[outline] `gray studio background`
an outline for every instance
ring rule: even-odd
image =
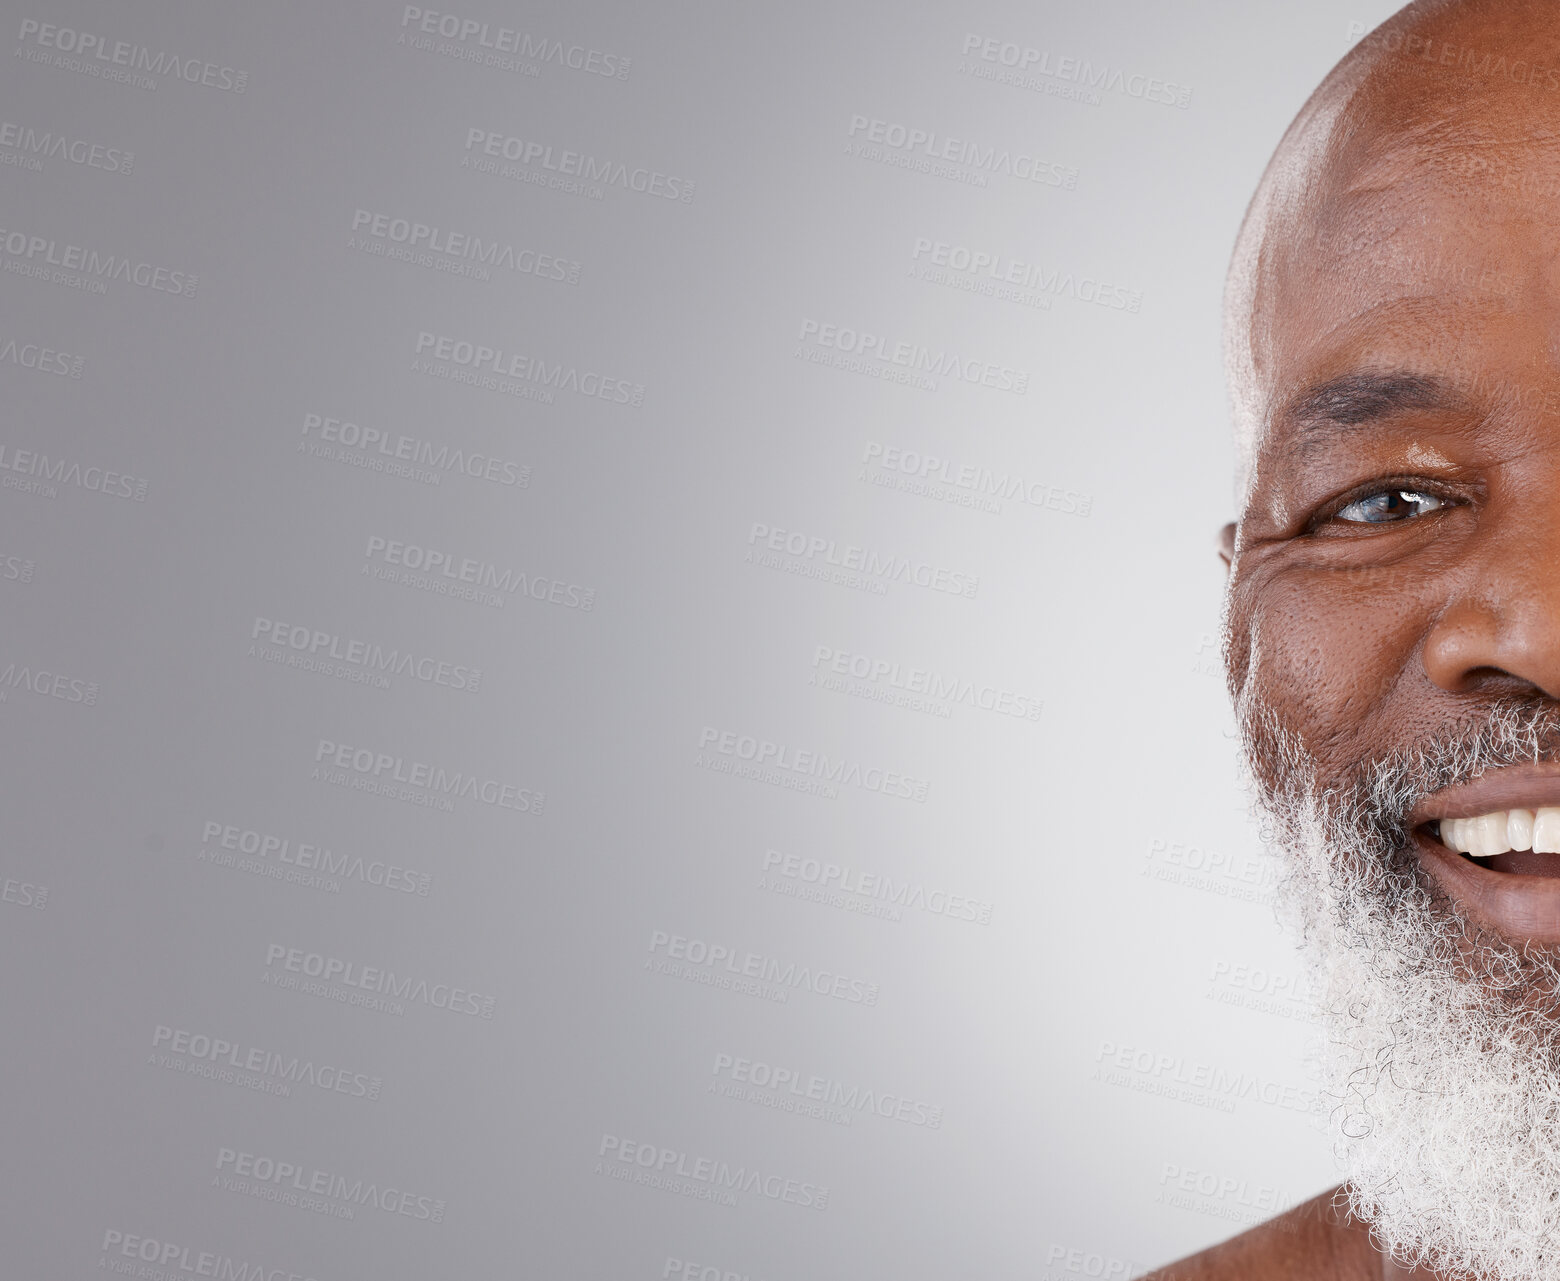
[[[6,3],[0,102],[0,928],[7,1158],[0,1224],[8,1275],[803,1281],[810,1278],[1128,1277],[1316,1193],[1334,1178],[1305,1065],[1304,998],[1239,789],[1215,639],[1221,583],[1213,534],[1232,512],[1218,313],[1227,252],[1262,163],[1315,81],[1391,4],[1209,2],[535,5]]]

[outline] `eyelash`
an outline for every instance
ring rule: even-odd
[[[1404,476],[1381,479],[1356,488],[1328,503],[1309,520],[1305,533],[1312,534],[1326,528],[1341,525],[1359,529],[1371,529],[1373,522],[1341,522],[1336,519],[1339,513],[1355,503],[1378,494],[1399,491],[1418,493],[1438,499],[1449,506],[1460,505],[1462,500],[1443,486],[1435,483],[1427,483],[1423,477]],[[1374,523],[1377,527],[1408,523],[1417,518],[1409,518],[1403,521]]]

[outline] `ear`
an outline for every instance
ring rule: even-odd
[[[1218,535],[1218,553],[1228,572],[1233,559],[1237,523],[1231,522],[1223,526]]]

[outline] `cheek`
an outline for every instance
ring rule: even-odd
[[[1418,688],[1419,652],[1429,608],[1406,590],[1395,590],[1391,572],[1308,571],[1279,574],[1250,592],[1246,617],[1243,679],[1248,695],[1272,708],[1319,762],[1345,767],[1378,753],[1394,739],[1395,720],[1412,717],[1402,691]]]

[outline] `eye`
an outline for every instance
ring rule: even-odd
[[[1448,505],[1447,500],[1421,491],[1391,488],[1365,495],[1351,502],[1336,513],[1336,518],[1349,523],[1394,523],[1431,513]]]

